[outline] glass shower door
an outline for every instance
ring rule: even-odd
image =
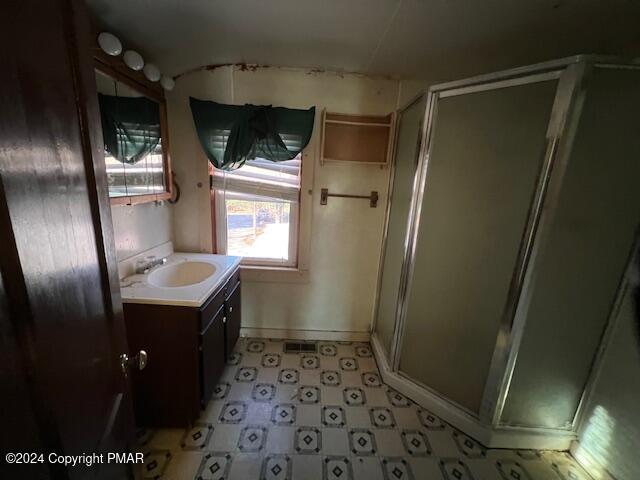
[[[386,353],[390,354],[396,319],[396,311],[407,229],[414,177],[418,161],[421,129],[425,112],[425,95],[410,105],[399,114],[395,157],[386,235],[381,270],[381,274],[376,315],[375,331]]]
[[[520,248],[547,145],[547,128],[558,82],[556,78],[542,80],[537,76],[529,84],[525,80],[511,84],[499,83],[435,93],[425,185],[422,195],[418,195],[413,257],[403,307],[402,332],[398,349],[398,369],[402,374],[475,415],[479,413],[484,389],[519,255]]]

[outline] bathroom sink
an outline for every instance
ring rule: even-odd
[[[216,270],[216,266],[210,263],[195,261],[185,261],[183,262],[171,264],[158,268],[150,273],[147,280],[149,284],[158,287],[182,287],[197,284],[212,276]]]

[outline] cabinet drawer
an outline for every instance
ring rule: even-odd
[[[229,297],[233,292],[236,286],[240,281],[240,269],[238,268],[232,275],[225,285],[224,290],[225,299]]]
[[[204,331],[211,320],[217,313],[223,305],[225,298],[224,289],[220,289],[206,304],[201,307],[200,312],[201,322],[200,327],[200,331]]]

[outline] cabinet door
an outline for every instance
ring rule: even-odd
[[[224,325],[224,316],[225,310],[221,307],[205,328],[201,335],[201,353],[200,357],[201,367],[201,399],[204,405],[209,400],[218,381],[223,371],[225,363],[224,352],[224,342],[225,338]]]
[[[241,285],[239,281],[231,291],[225,303],[226,314],[225,335],[225,350],[227,359],[232,353],[235,345],[239,337],[241,322]]]

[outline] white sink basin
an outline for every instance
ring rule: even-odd
[[[178,263],[170,264],[159,268],[155,270],[148,275],[148,283],[157,287],[183,287],[200,283],[213,275],[216,271],[216,266],[210,263],[197,261],[186,261]]]

